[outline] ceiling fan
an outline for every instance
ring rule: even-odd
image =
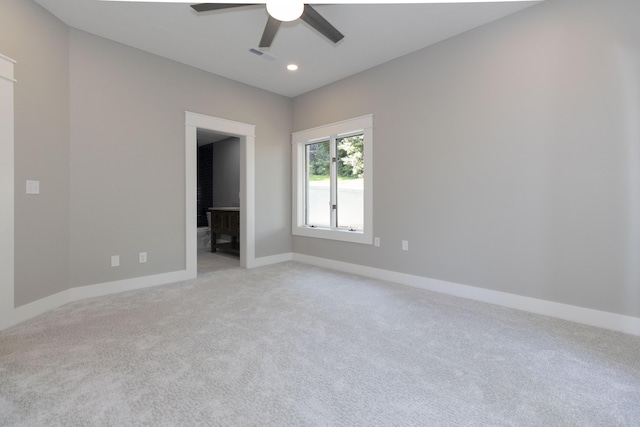
[[[259,44],[259,48],[266,48],[270,47],[277,32],[280,26],[283,21],[292,21],[297,19],[301,19],[312,27],[329,40],[335,44],[344,38],[344,35],[332,25],[310,5],[299,2],[283,2],[274,1],[266,3],[266,8],[269,16]],[[226,9],[238,7],[251,6],[258,4],[222,3],[203,3],[190,6],[197,12],[202,12]]]
[[[282,22],[300,19],[304,21],[333,43],[338,43],[345,36],[333,26],[312,7],[301,0],[266,0],[266,7],[269,16],[259,44],[260,48],[269,48]],[[472,3],[495,2],[543,1],[545,0],[313,0],[318,4],[363,4],[368,3],[373,4],[396,3]],[[264,3],[244,3],[244,0],[227,0],[231,3],[207,3],[195,4],[191,6],[197,13],[247,6],[253,6]],[[191,3],[192,0],[99,0],[102,1],[131,2]]]

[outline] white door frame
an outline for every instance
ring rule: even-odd
[[[15,238],[14,195],[14,165],[14,67],[15,61],[0,54],[0,330],[13,324],[15,283],[14,262],[15,258],[14,243]]]
[[[197,276],[197,164],[197,129],[204,129],[218,133],[240,138],[240,265],[244,268],[252,268],[255,264],[255,125],[247,124],[185,111],[185,155],[186,187],[185,191],[186,199],[186,269],[193,278]]]

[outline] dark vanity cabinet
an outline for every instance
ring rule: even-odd
[[[211,216],[211,251],[215,253],[218,249],[239,255],[240,251],[239,236],[240,238],[240,213],[239,208],[210,208]]]

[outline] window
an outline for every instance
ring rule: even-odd
[[[292,231],[294,235],[331,239],[372,245],[372,154],[373,142],[372,127],[373,115],[358,118],[298,132],[292,133],[293,163],[293,224]]]

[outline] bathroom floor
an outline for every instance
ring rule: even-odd
[[[204,274],[216,271],[234,268],[239,268],[240,264],[240,260],[238,256],[220,251],[213,253],[206,249],[199,249],[197,262],[198,266],[198,275]]]

